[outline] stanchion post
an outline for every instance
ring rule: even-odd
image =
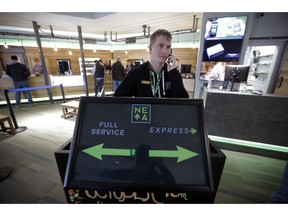
[[[18,128],[18,125],[14,114],[10,100],[8,94],[8,90],[3,90],[7,104],[10,116],[11,116],[15,129]]]
[[[14,113],[10,100],[9,96],[8,95],[8,90],[3,90],[7,104],[10,116],[11,116],[15,129],[15,132],[18,133],[23,131],[27,129],[27,127],[26,126],[18,127],[18,126]]]
[[[65,103],[66,102],[65,95],[64,91],[63,84],[60,84],[61,91],[63,98],[63,102]]]

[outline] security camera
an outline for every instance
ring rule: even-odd
[[[260,19],[264,17],[265,13],[258,13],[258,18]]]

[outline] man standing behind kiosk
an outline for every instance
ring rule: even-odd
[[[93,68],[92,73],[94,75],[95,83],[95,96],[97,96],[99,89],[101,93],[102,89],[103,87],[104,89],[104,79],[105,67],[104,67],[101,59],[98,61],[94,60],[95,64]]]
[[[149,50],[150,54],[150,62],[148,61],[131,69],[115,92],[114,91],[114,96],[124,96],[147,97],[156,97],[185,98],[189,98],[189,95],[184,86],[181,75],[177,69],[176,58],[172,54],[171,44],[172,42],[172,36],[169,31],[163,29],[159,29],[152,34],[150,38]]]
[[[126,74],[125,69],[121,62],[121,58],[119,57],[117,57],[117,59],[115,63],[113,64],[111,69],[112,71],[113,88],[114,93],[115,92],[119,85],[120,85]]]
[[[12,55],[11,58],[12,62],[11,64],[6,66],[6,72],[13,80],[15,88],[29,88],[28,79],[29,76],[31,75],[29,69],[23,64],[18,62],[18,57],[14,55]],[[32,105],[33,107],[33,102],[32,97],[30,91],[24,91],[25,94],[31,107]],[[16,100],[16,107],[19,107],[21,99],[21,92],[16,92],[15,98]]]

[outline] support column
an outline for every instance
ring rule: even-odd
[[[81,26],[78,26],[78,32],[79,38],[80,50],[82,62],[83,74],[84,88],[86,96],[89,96],[88,85],[87,80],[86,69],[85,64],[85,60],[83,48],[83,42],[82,33]]]
[[[39,50],[40,57],[41,61],[42,69],[45,81],[46,86],[51,85],[50,80],[49,81],[47,70],[45,61],[42,47],[39,33],[38,29],[38,25],[36,21],[32,21],[33,26],[34,30],[35,36]],[[47,91],[49,98],[50,103],[53,103],[53,100],[51,90],[50,88],[47,88]]]

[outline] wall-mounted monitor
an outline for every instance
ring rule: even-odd
[[[235,82],[239,83],[243,82],[247,82],[249,72],[250,68],[250,66],[248,65],[226,65],[225,71],[225,75],[224,80],[227,81]]]
[[[230,17],[223,17],[211,18],[206,21],[205,39],[204,46],[203,57],[202,61],[222,61],[235,62],[239,61],[242,43],[245,33],[247,20],[248,16],[232,16]]]
[[[57,59],[57,61],[58,71],[60,75],[69,74],[70,74],[71,69],[70,64],[70,60],[68,59]]]
[[[182,74],[190,74],[191,73],[192,65],[190,64],[181,64],[180,71]]]

